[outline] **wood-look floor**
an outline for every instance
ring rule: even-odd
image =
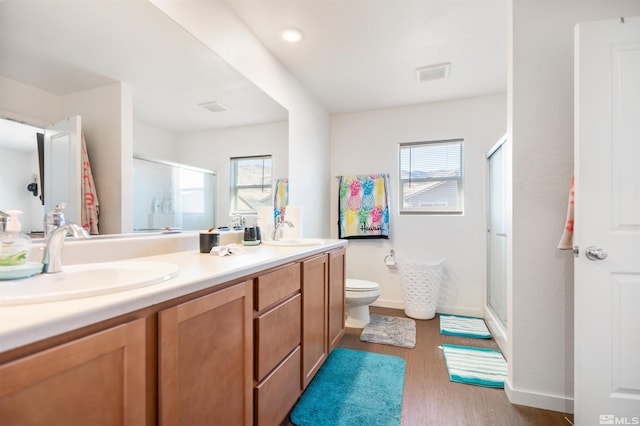
[[[406,360],[406,371],[401,425],[409,426],[443,425],[447,426],[462,425],[482,426],[487,425],[506,426],[529,425],[552,426],[570,426],[574,415],[510,404],[504,390],[450,382],[443,355],[438,346],[444,343],[481,347],[498,348],[493,339],[474,339],[440,335],[438,317],[431,320],[416,320],[416,347],[411,349],[363,342],[360,341],[361,329],[348,329],[338,345],[341,347],[398,356]],[[402,310],[372,307],[370,312],[392,316],[405,316]],[[286,420],[282,426],[293,424]]]

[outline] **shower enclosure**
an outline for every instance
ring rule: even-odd
[[[508,326],[507,303],[507,250],[508,236],[507,232],[508,190],[507,155],[506,157],[507,140],[505,135],[487,154],[487,278],[485,320],[501,348],[505,351],[501,342],[506,342],[506,331]]]

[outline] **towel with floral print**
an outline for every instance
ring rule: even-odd
[[[341,176],[339,186],[339,238],[345,239],[356,238],[389,238],[389,214],[388,191],[388,174],[383,174]]]

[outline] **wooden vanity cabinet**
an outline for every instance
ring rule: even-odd
[[[159,371],[158,386],[159,421],[162,426],[185,425],[251,425],[253,421],[253,406],[252,389],[253,385],[252,280],[243,282],[158,312],[158,365]]]
[[[254,326],[255,332],[255,363],[254,370],[256,383],[254,393],[255,404],[254,415],[254,424],[261,426],[278,425],[282,422],[301,394],[300,375],[301,367],[301,315],[300,266],[297,262],[256,277],[254,294],[255,302]]]
[[[307,259],[302,262],[302,387],[306,388],[326,359],[331,350],[336,347],[345,330],[345,260],[346,250],[342,248]]]
[[[58,425],[240,425],[277,426],[283,421],[344,332],[344,283],[345,249],[341,248],[314,256],[190,295],[70,332],[3,355],[0,371],[0,422],[3,426]]]
[[[328,335],[328,258],[327,253],[322,254],[302,261],[302,386],[304,390],[313,378],[329,354]]]
[[[328,286],[329,308],[329,317],[328,322],[329,326],[328,337],[329,351],[333,350],[342,336],[344,335],[346,314],[345,309],[345,269],[346,249],[342,248],[328,253],[329,282]]]
[[[16,360],[0,366],[0,423],[5,426],[56,425],[139,425],[149,424],[147,416],[146,357],[146,336],[145,319],[138,319]]]

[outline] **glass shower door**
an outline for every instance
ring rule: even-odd
[[[505,165],[504,144],[500,144],[488,157],[488,224],[487,229],[488,233],[487,248],[487,304],[505,328],[507,327],[507,293],[506,270],[507,238],[506,207],[506,180]]]

